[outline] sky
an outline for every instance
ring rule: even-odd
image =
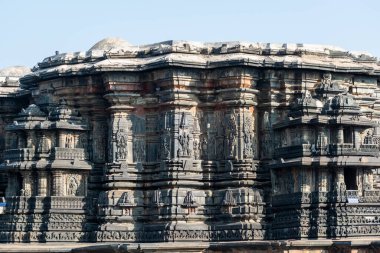
[[[352,51],[365,51],[380,57],[380,0],[212,0],[102,0],[63,0],[59,1],[47,0],[0,0],[0,69],[8,66],[21,65],[32,67],[57,51],[62,52],[70,52],[85,51],[98,41],[107,37],[117,37],[122,38],[135,45],[140,45],[169,40],[185,40],[207,42],[232,41],[283,43],[302,43],[334,45]]]

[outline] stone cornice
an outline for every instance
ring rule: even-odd
[[[169,41],[143,46],[129,46],[122,48],[117,47],[107,51],[95,50],[83,52],[58,54],[44,59],[33,72],[20,79],[23,84],[43,79],[82,74],[87,74],[100,72],[131,71],[136,72],[171,66],[202,69],[209,69],[234,66],[245,66],[261,68],[313,69],[326,71],[355,73],[359,74],[380,75],[380,66],[376,58],[364,53],[349,52],[337,47],[317,45],[291,44],[250,43],[240,42],[212,43],[198,43],[182,41]]]

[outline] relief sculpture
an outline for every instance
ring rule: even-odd
[[[123,129],[119,129],[116,133],[115,135],[116,143],[116,161],[125,160],[126,160],[127,156],[127,136]]]

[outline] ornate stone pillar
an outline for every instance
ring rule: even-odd
[[[79,135],[78,133],[74,133],[73,136],[73,144],[72,148],[77,148],[78,147]]]
[[[62,176],[63,176],[61,172],[59,171],[53,171],[52,174],[52,196],[64,196],[63,185],[63,180]]]
[[[361,142],[359,129],[355,128],[354,129],[354,145],[357,151],[360,148]]]
[[[59,131],[58,142],[59,147],[64,148],[65,146],[65,132],[63,131]]]
[[[35,148],[36,142],[36,135],[34,131],[28,131],[27,142],[27,148]]]
[[[337,143],[339,144],[343,144],[344,142],[344,133],[343,126],[339,126],[337,133]]]
[[[48,192],[48,187],[47,172],[45,171],[39,171],[38,174],[38,196],[47,196]]]
[[[33,180],[31,171],[22,171],[21,173],[23,181],[22,179],[22,181],[23,183],[20,195],[28,196],[32,196],[33,194]]]

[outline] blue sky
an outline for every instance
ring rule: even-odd
[[[380,0],[250,0],[217,0],[193,0],[185,1],[163,0],[104,0],[63,0],[59,1],[47,0],[0,0],[0,68],[15,65],[33,66],[47,56],[53,55],[55,51],[66,52],[85,51],[98,41],[106,37],[120,37],[135,45],[152,43],[171,39],[176,40],[207,41],[244,41],[257,42],[331,44],[350,50],[367,51],[380,58]]]

